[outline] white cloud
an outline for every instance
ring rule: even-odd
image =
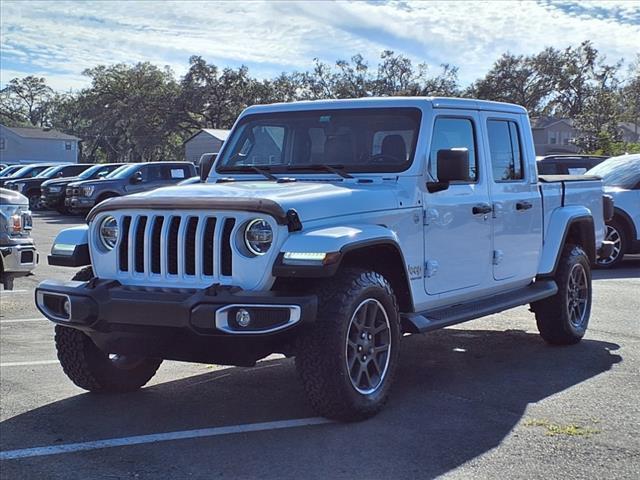
[[[459,66],[462,82],[467,83],[482,75],[496,58],[506,50],[519,54],[535,53],[547,46],[562,48],[588,39],[612,61],[625,57],[629,60],[637,53],[640,34],[640,1],[582,2],[391,2],[386,4],[359,2],[112,2],[21,2],[4,0],[2,4],[0,35],[2,62],[1,82],[33,72],[43,75],[57,88],[77,88],[87,83],[81,71],[99,64],[146,61],[172,67],[179,75],[185,72],[189,55],[200,55],[221,66],[247,64],[254,74],[269,76],[283,70],[308,69],[314,56],[330,61],[360,53],[374,63],[382,49],[390,49],[407,54],[416,61],[433,64],[448,63]]]

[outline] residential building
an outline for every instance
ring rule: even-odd
[[[10,127],[0,124],[0,163],[7,164],[23,164],[43,162],[60,162],[77,163],[79,156],[79,143],[81,139],[55,130],[44,128]]]
[[[185,160],[196,164],[204,153],[218,153],[223,143],[227,138],[230,130],[212,129],[201,129],[184,142],[185,154]]]
[[[535,117],[531,119],[532,130],[536,156],[543,156],[557,154],[573,154],[578,152],[578,149],[573,142],[578,135],[578,131],[574,128],[572,119],[551,117],[546,117]]]

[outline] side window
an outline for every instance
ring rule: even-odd
[[[169,180],[178,181],[186,179],[190,176],[188,167],[180,165],[169,165],[164,168],[164,179]]]
[[[490,153],[494,181],[512,181],[522,180],[524,177],[522,162],[522,154],[518,129],[516,123],[512,121],[502,120],[490,120],[487,122]]]
[[[437,167],[436,163],[438,150],[465,149],[469,152],[469,181],[473,182],[477,181],[478,176],[476,146],[474,131],[474,125],[470,119],[460,118],[454,118],[438,117],[435,121],[430,151],[429,164],[429,172],[434,179],[437,179]]]

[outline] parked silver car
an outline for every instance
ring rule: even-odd
[[[32,227],[32,219],[27,197],[17,192],[6,189],[0,187],[0,281],[4,286],[5,290],[13,289],[13,282],[16,277],[29,275],[36,266],[39,258],[34,242],[30,234]]]

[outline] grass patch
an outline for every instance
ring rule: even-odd
[[[593,428],[572,423],[564,425],[554,423],[546,420],[532,419],[524,422],[524,426],[529,427],[541,427],[545,429],[545,435],[550,436],[566,436],[575,437],[580,436],[589,437],[592,435],[600,433],[600,431]]]

